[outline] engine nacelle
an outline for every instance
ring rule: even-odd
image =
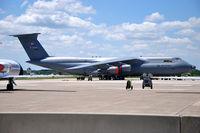
[[[90,73],[94,76],[99,76],[101,74],[100,69],[98,69],[92,72]]]
[[[17,62],[8,60],[5,60],[5,63],[4,61],[0,62],[0,72],[6,74],[7,73],[11,75],[19,75],[21,71],[21,75],[22,74],[22,70],[23,71],[21,67]]]
[[[3,71],[5,67],[3,64],[0,64],[0,71]]]
[[[119,73],[119,68],[116,66],[112,66],[107,69],[107,73],[113,75],[118,75]]]
[[[130,72],[131,70],[131,65],[127,64],[123,64],[125,65],[121,65],[120,68],[120,72]]]

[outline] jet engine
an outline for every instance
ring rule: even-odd
[[[3,71],[5,67],[3,66],[5,65],[0,64],[0,71]]]
[[[119,74],[119,70],[118,66],[112,66],[107,69],[107,73],[113,75],[118,75]]]
[[[124,64],[120,66],[120,72],[130,72],[131,70],[131,65],[127,64]]]
[[[100,71],[102,70],[98,69],[90,73],[94,76],[98,76],[102,73]]]

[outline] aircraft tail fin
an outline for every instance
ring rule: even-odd
[[[39,60],[44,58],[49,57],[49,56],[38,40],[37,41],[38,34],[41,34],[39,33],[34,33],[30,34],[24,34],[12,35],[10,36],[18,37],[18,38],[26,52],[30,59],[31,60]]]

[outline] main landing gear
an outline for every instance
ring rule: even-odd
[[[14,83],[13,78],[9,78],[8,80],[7,89],[9,91],[13,91],[13,85]]]
[[[83,76],[79,77],[77,77],[77,80],[85,80],[85,77]]]
[[[104,75],[100,75],[99,78],[99,80],[124,80],[126,78],[123,76],[114,76]]]
[[[89,75],[88,77],[88,81],[92,81],[93,80],[92,75]]]
[[[146,87],[151,87],[149,88],[153,89],[153,85],[151,77],[154,75],[150,74],[145,74],[145,72],[142,76],[143,81],[142,86],[143,90],[145,86]]]

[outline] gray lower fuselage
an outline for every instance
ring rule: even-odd
[[[131,67],[131,71],[129,72],[120,73],[121,76],[140,76],[145,73],[150,73],[154,75],[155,76],[179,76],[183,73],[185,73],[190,72],[193,68],[193,66],[183,60],[179,58],[167,57],[140,57],[136,59],[140,60],[137,62],[127,63],[132,66]],[[74,70],[67,70],[67,68],[87,64],[114,59],[112,58],[87,58],[67,57],[47,57],[47,58],[40,60],[35,60],[28,61],[29,63],[48,68],[56,70],[60,72],[66,72],[71,74],[86,75],[90,75],[92,72],[97,70],[97,68],[93,67],[87,67],[82,69]],[[105,73],[101,75],[105,75],[107,73]],[[135,59],[137,58],[132,58]]]

